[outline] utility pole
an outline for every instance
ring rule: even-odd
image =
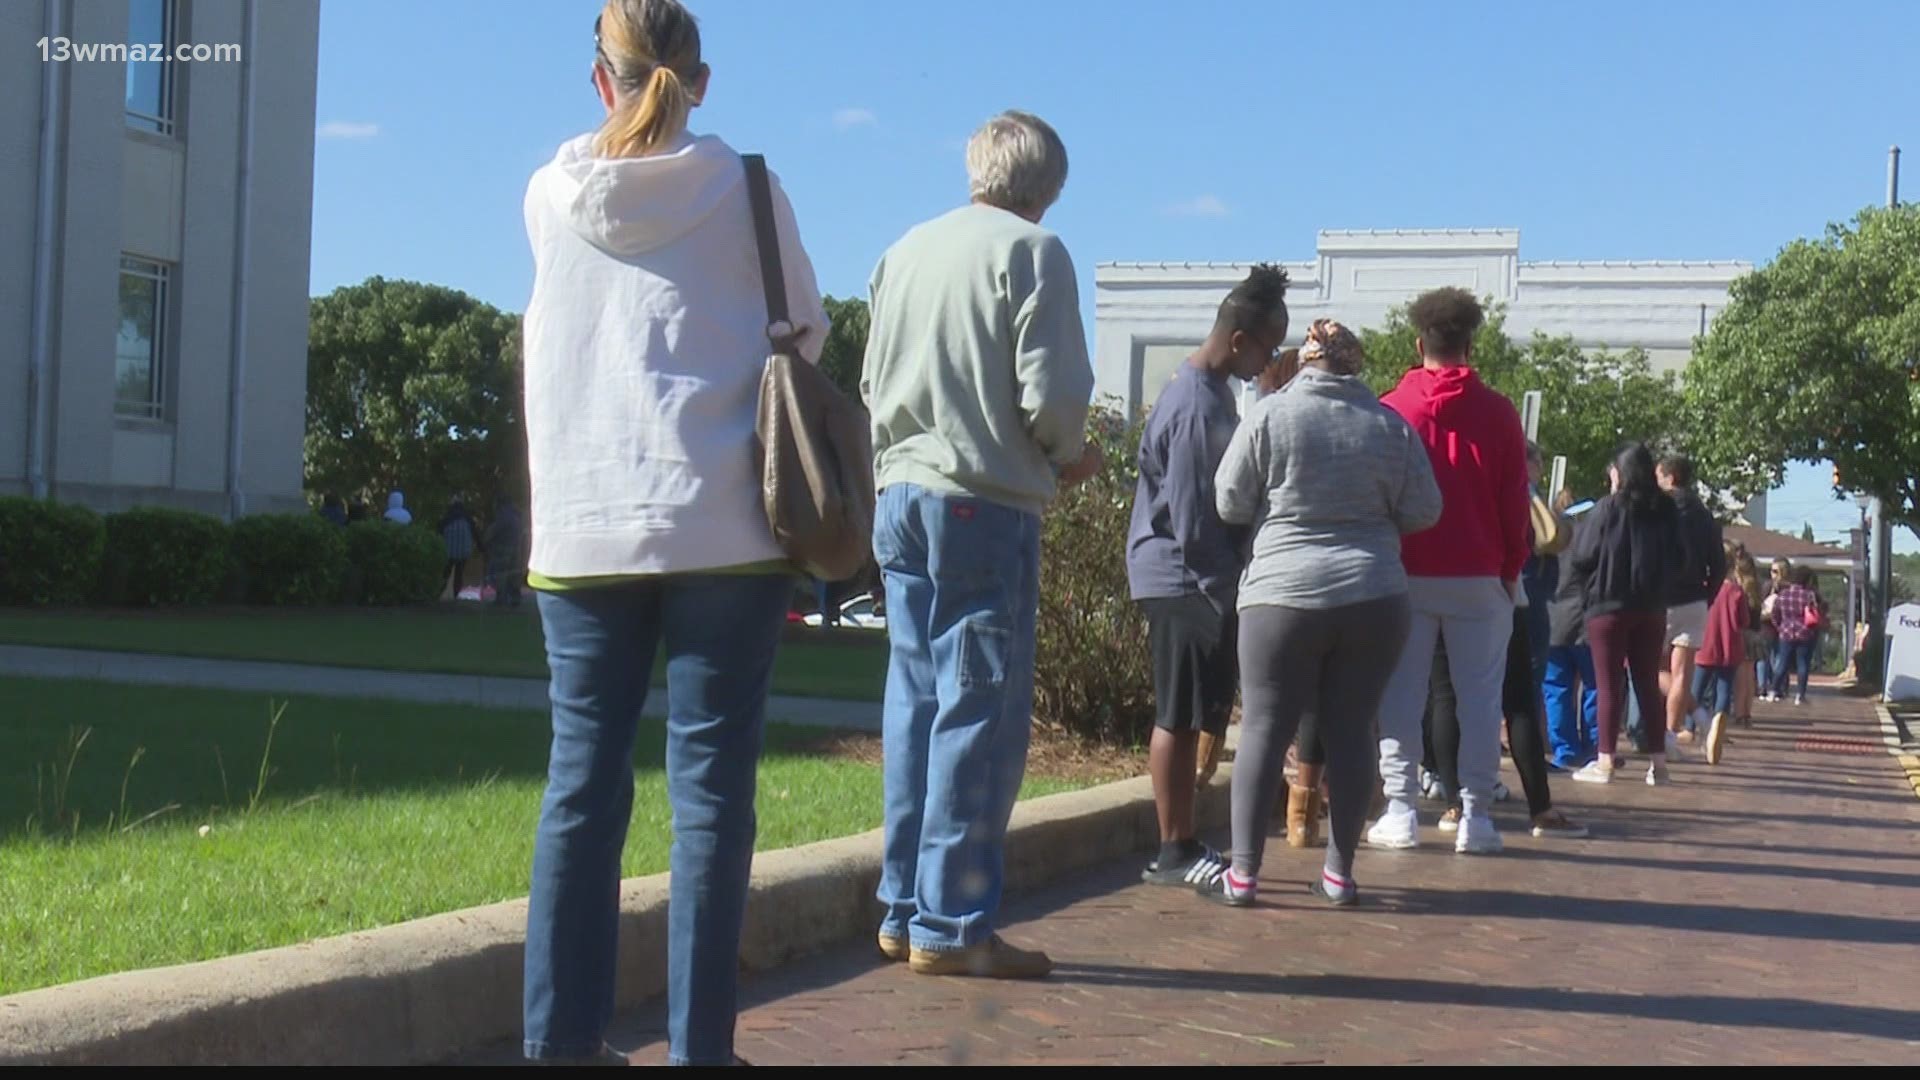
[[[1885,507],[1877,497],[1871,504],[1869,546],[1870,574],[1873,584],[1873,596],[1869,611],[1867,654],[1876,664],[1884,691],[1888,658],[1885,623],[1890,606],[1891,578],[1890,528]],[[1898,207],[1900,147],[1890,147],[1887,171],[1886,205],[1889,210]]]

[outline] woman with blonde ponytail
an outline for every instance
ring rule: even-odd
[[[737,958],[756,828],[753,793],[773,657],[784,623],[793,579],[763,515],[753,449],[757,384],[768,351],[767,316],[743,161],[722,139],[687,131],[710,82],[695,20],[677,0],[609,0],[595,24],[592,81],[606,115],[599,130],[570,139],[530,181],[523,209],[536,269],[525,321],[525,416],[533,497],[528,582],[537,591],[551,673],[552,747],[532,872],[525,965],[525,1056],[543,1062],[621,1061],[603,1040],[614,1010],[621,859],[633,803],[633,742],[657,657],[665,651],[668,696],[666,766],[673,832],[668,927],[669,1058],[677,1065],[733,1065]],[[799,353],[815,363],[829,326],[791,207],[775,177],[770,195]]]
[[[610,113],[593,141],[594,153],[601,157],[636,157],[649,155],[685,131],[692,107],[704,96],[709,70],[701,60],[697,24],[676,0],[610,0],[596,23],[597,58],[593,81]]]

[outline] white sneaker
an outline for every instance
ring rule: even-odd
[[[1588,764],[1573,774],[1572,779],[1577,782],[1600,784],[1611,783],[1615,769],[1605,767],[1597,760]]]
[[[1645,778],[1646,784],[1651,787],[1670,785],[1670,776],[1667,766],[1663,763],[1650,765]]]
[[[1439,819],[1438,828],[1442,833],[1454,833],[1458,831],[1463,813],[1459,807],[1449,807]]]
[[[1418,816],[1412,807],[1389,806],[1389,810],[1369,829],[1366,837],[1367,843],[1372,847],[1391,850],[1406,850],[1418,847]]]
[[[1804,706],[1808,703],[1805,695],[1796,695],[1794,702],[1795,706]]]
[[[1470,854],[1485,855],[1498,854],[1503,851],[1504,845],[1497,828],[1491,818],[1485,815],[1476,815],[1462,819],[1456,839],[1455,850],[1457,854]]]

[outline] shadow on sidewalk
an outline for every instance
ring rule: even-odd
[[[1477,985],[1465,982],[1324,974],[1272,975],[1062,964],[1055,980],[1076,985],[1135,989],[1145,988],[1259,995],[1282,995],[1426,1005],[1463,1006],[1682,1022],[1737,1028],[1756,1028],[1843,1034],[1907,1041],[1920,1031],[1920,1012],[1792,999],[1697,995],[1641,995],[1535,987]]]
[[[1666,931],[1730,934],[1777,939],[1883,945],[1920,944],[1920,919],[1902,919],[1773,908],[1729,908],[1719,904],[1693,904],[1571,895],[1545,896],[1529,893],[1483,890],[1442,890],[1375,888],[1369,894],[1380,909],[1399,914],[1554,921],[1586,926],[1654,927]]]
[[[1724,780],[1705,780],[1689,777],[1684,782],[1686,788],[1722,792],[1750,793],[1763,801],[1768,798],[1793,798],[1832,799],[1901,806],[1920,810],[1920,805],[1911,793],[1897,794],[1891,789],[1891,781],[1898,778],[1898,774],[1889,774],[1886,785],[1864,781],[1857,786],[1821,781],[1728,778]]]
[[[1771,823],[1812,828],[1841,828],[1883,831],[1890,825],[1887,819],[1879,817],[1812,814],[1774,813],[1756,810],[1725,811],[1684,806],[1669,807],[1636,806],[1627,808],[1627,820],[1645,822],[1663,818],[1686,820],[1710,819],[1735,823]],[[1910,798],[1899,801],[1920,810],[1920,804]],[[1756,843],[1749,848],[1761,847]]]
[[[1610,841],[1662,846],[1677,845],[1690,849],[1702,849],[1765,853],[1786,856],[1867,860],[1877,862],[1891,860],[1920,860],[1920,852],[1874,851],[1838,848],[1690,840],[1675,839],[1673,835],[1633,834],[1619,837],[1609,837]]]
[[[1584,866],[1609,866],[1660,871],[1763,877],[1779,877],[1893,888],[1920,889],[1920,874],[1837,867],[1822,867],[1773,863],[1744,863],[1691,858],[1663,859],[1597,854],[1589,850],[1566,847],[1550,848],[1511,847],[1501,857],[1508,861],[1546,861],[1574,863]],[[1770,855],[1783,849],[1765,849]],[[1754,851],[1751,846],[1739,850]],[[1813,855],[1813,849],[1802,849]]]

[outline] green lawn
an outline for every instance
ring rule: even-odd
[[[124,970],[198,960],[362,929],[524,895],[546,757],[547,725],[541,715],[407,704],[294,698],[287,702],[267,753],[271,702],[261,695],[0,678],[0,994]],[[772,849],[869,830],[881,821],[881,780],[876,767],[816,753],[817,733],[775,726],[759,773],[759,848]],[[635,810],[623,864],[628,876],[665,870],[669,837],[659,724],[643,723],[636,758]],[[1072,783],[1034,779],[1022,797],[1066,790]]]
[[[279,609],[218,609],[201,612],[39,611],[0,608],[0,643],[217,658],[275,661],[391,670],[545,678],[547,672],[539,620],[528,612],[499,612],[449,604],[415,609],[345,609],[314,611]],[[802,629],[790,632],[776,660],[774,692],[798,696],[879,701],[884,686],[886,658],[885,636],[851,631],[828,635]]]

